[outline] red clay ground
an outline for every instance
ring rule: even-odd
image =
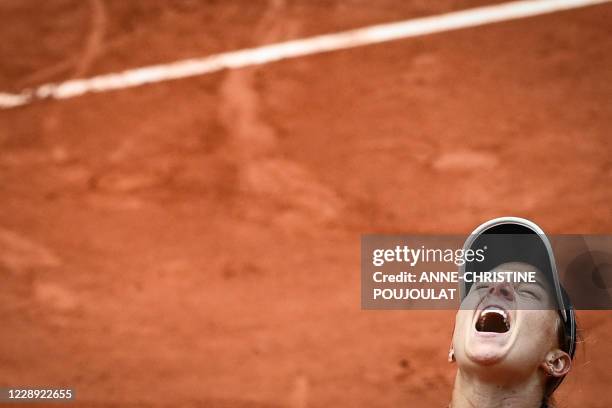
[[[454,312],[360,311],[359,286],[359,242],[362,232],[466,233],[493,216],[512,215],[530,217],[550,233],[608,233],[612,232],[610,147],[612,88],[612,5],[602,6],[282,62],[269,65],[58,102],[50,101],[0,112],[0,325],[0,384],[72,386],[78,391],[76,406],[101,407],[441,407],[448,403],[454,370],[446,361]],[[108,72],[338,30],[482,5],[482,1],[296,1],[142,1],[5,0],[0,5],[4,23],[0,28],[0,90],[8,91],[49,81]],[[585,336],[574,370],[558,394],[560,406],[608,407],[612,402],[612,325],[609,312],[581,312],[580,317]]]

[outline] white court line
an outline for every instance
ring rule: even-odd
[[[375,25],[363,28],[278,43],[270,45],[217,54],[206,57],[182,60],[170,63],[143,67],[82,79],[76,79],[58,83],[48,83],[32,89],[27,89],[18,94],[0,93],[0,110],[28,104],[37,99],[66,99],[92,92],[101,92],[205,74],[220,71],[224,69],[259,65],[279,60],[385,42],[400,39],[533,16],[564,10],[611,2],[612,0],[523,0],[461,11],[385,24]]]

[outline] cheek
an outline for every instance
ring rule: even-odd
[[[456,348],[459,345],[458,342],[463,342],[471,326],[475,308],[476,309],[479,299],[472,291],[464,300],[461,305],[461,307],[456,314],[455,323],[455,330],[453,340]]]
[[[473,311],[469,310],[458,310],[455,321],[455,328],[453,336],[453,343],[455,350],[461,352],[464,347],[464,342],[469,331],[471,327],[471,323]]]
[[[529,354],[539,357],[542,357],[555,346],[557,341],[556,324],[556,315],[554,311],[546,310],[528,310],[522,312],[524,313],[519,342],[521,349],[525,352],[529,351]]]
[[[466,310],[474,310],[478,305],[481,300],[482,296],[481,295],[476,289],[472,289],[469,293],[465,298],[461,304],[461,309]]]

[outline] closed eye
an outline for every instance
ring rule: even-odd
[[[542,299],[543,294],[542,296],[541,286],[537,284],[524,284],[519,286],[518,291],[521,295],[538,300]]]
[[[527,289],[521,289],[519,292],[524,295],[528,296],[535,299],[539,299],[539,297],[535,292],[535,291]]]

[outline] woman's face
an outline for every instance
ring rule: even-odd
[[[531,265],[518,262],[501,264],[492,271],[515,271],[519,272],[536,271],[536,283],[474,283],[457,314],[453,343],[455,357],[461,369],[483,375],[499,376],[502,380],[526,376],[534,372],[544,360],[548,352],[558,347],[557,327],[559,318],[549,284],[541,272]]]

